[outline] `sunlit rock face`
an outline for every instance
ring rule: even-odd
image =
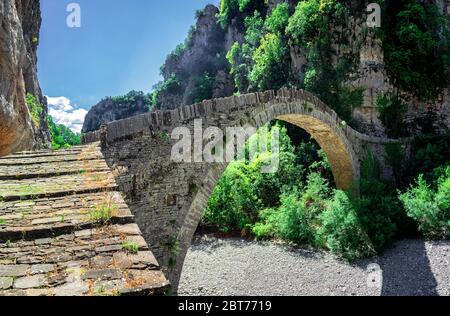
[[[47,121],[47,106],[46,101],[42,94],[37,77],[37,49],[39,42],[39,31],[41,23],[40,0],[1,0],[0,5],[0,126],[0,156],[17,151],[41,148],[49,145],[50,139]],[[33,121],[26,103],[26,93],[32,94],[41,105],[41,110]]]

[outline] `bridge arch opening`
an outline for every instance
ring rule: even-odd
[[[256,124],[257,129],[274,120],[283,121],[293,125],[307,132],[315,142],[316,141],[325,154],[328,159],[337,189],[347,190],[356,189],[355,185],[359,177],[359,164],[355,153],[351,147],[350,143],[341,132],[345,127],[345,121],[343,125],[332,124],[323,119],[322,113],[315,112],[315,110],[308,110],[308,113],[285,111],[296,107],[286,107],[284,104],[282,112],[272,107],[264,111],[263,115],[266,120],[261,121],[261,124]],[[176,266],[169,275],[174,290],[177,291],[186,255],[199,224],[205,208],[214,189],[219,180],[225,171],[228,164],[224,163],[211,166],[187,213],[184,223],[181,228],[178,236],[179,246],[179,250],[177,258],[175,262]],[[275,108],[280,105],[274,105]],[[334,122],[337,120],[330,120]]]

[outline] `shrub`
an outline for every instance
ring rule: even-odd
[[[298,244],[313,244],[315,237],[314,231],[309,222],[313,219],[304,202],[299,196],[299,192],[295,190],[290,193],[284,194],[281,198],[281,205],[274,218],[275,222],[276,231],[279,236],[285,240],[292,241]]]
[[[440,174],[437,181],[431,185],[426,182],[423,175],[419,176],[415,185],[411,186],[404,194],[401,194],[400,199],[404,204],[408,216],[418,223],[419,229],[426,237],[436,239],[450,237],[450,166],[443,168],[439,168],[436,172]]]
[[[322,226],[318,232],[318,240],[332,252],[350,261],[369,256],[374,255],[375,251],[367,234],[364,230],[349,198],[343,191],[335,191],[333,199],[329,203],[325,212],[321,213]]]
[[[30,113],[31,117],[33,123],[36,128],[39,128],[40,124],[41,115],[43,111],[43,106],[39,103],[34,95],[30,93],[27,93],[26,98],[26,103]]]
[[[229,166],[213,191],[203,216],[203,222],[217,225],[220,230],[224,232],[228,232],[232,230],[241,230],[247,227],[256,221],[257,216],[257,212],[260,208],[261,203],[255,193],[252,185],[254,181],[254,176],[248,166],[243,162],[232,162]]]
[[[196,78],[194,87],[190,93],[190,97],[192,98],[192,102],[195,103],[203,101],[203,100],[207,100],[212,99],[212,91],[213,85],[216,79],[207,72],[206,72]]]
[[[360,197],[354,199],[354,205],[361,223],[368,235],[373,245],[377,251],[382,249],[391,241],[398,231],[398,226],[401,225],[407,224],[403,208],[397,197],[393,192],[396,192],[390,186],[381,180],[380,173],[381,171],[379,162],[375,156],[371,151],[367,151],[366,155],[361,164]]]
[[[434,170],[448,163],[448,157],[450,157],[450,133],[443,135],[423,135],[415,137],[413,141],[411,150],[413,154],[412,161],[411,176],[416,179],[419,174],[423,174],[426,181],[434,181],[438,179],[434,175],[433,169]]]

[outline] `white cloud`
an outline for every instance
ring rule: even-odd
[[[71,104],[71,100],[67,98],[62,96],[63,97],[47,97],[49,108],[49,115],[53,117],[55,124],[62,124],[68,127],[73,131],[80,134],[82,128],[85,117],[89,111],[80,108],[76,108]]]

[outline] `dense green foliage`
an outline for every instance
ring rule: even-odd
[[[219,20],[221,24],[224,28],[230,23],[233,18],[240,20],[244,17],[252,14],[256,11],[260,13],[265,13],[267,9],[268,0],[221,0],[220,5],[220,9]]]
[[[437,6],[431,3],[424,4],[421,0],[384,0],[383,5],[383,21],[380,35],[383,41],[383,47],[385,55],[386,68],[398,87],[406,91],[410,91],[422,99],[434,99],[442,89],[450,85],[450,32],[448,28],[448,19],[439,13]]]
[[[350,122],[352,109],[362,104],[362,89],[348,88],[343,84],[353,66],[350,57],[342,58],[336,67],[332,67],[331,26],[343,26],[345,16],[349,14],[350,10],[338,1],[307,0],[299,2],[294,12],[290,12],[289,4],[283,3],[279,4],[269,13],[263,10],[258,10],[243,16],[237,15],[243,22],[245,32],[244,41],[233,45],[227,56],[235,82],[236,90],[241,93],[260,90],[275,89],[285,86],[295,86],[307,89],[315,93],[325,102],[334,108],[342,118]],[[290,56],[289,47],[292,43],[304,49],[308,62],[305,69],[306,73],[305,78],[300,78],[293,74],[290,65]],[[231,1],[226,3],[231,6]]]
[[[318,145],[299,135],[291,125],[279,122],[265,129],[279,129],[281,142],[280,156],[280,168],[276,174],[262,174],[259,167],[274,154],[269,151],[258,155],[252,160],[240,161],[231,164],[214,190],[203,218],[203,223],[216,225],[221,231],[244,231],[247,236],[249,232],[257,238],[279,238],[302,245],[307,245],[327,249],[339,256],[350,261],[375,254],[381,251],[397,237],[406,237],[417,236],[418,230],[428,237],[448,237],[450,226],[450,186],[450,167],[441,167],[448,164],[448,139],[428,136],[416,139],[413,145],[413,161],[421,159],[424,164],[421,168],[410,168],[415,172],[421,170],[426,174],[420,176],[417,185],[405,190],[405,193],[397,192],[396,187],[403,188],[408,182],[408,175],[403,169],[404,149],[400,143],[394,142],[386,145],[386,162],[390,164],[398,181],[389,183],[382,180],[380,163],[369,149],[361,164],[361,179],[359,185],[359,194],[332,189],[330,168],[322,151],[318,150]],[[261,138],[261,130],[257,135],[251,138],[247,146]]]
[[[59,125],[55,124],[52,117],[48,115],[48,122],[51,136],[52,140],[52,148],[55,150],[67,148],[81,144],[81,135],[73,132],[67,127],[61,124]]]
[[[269,128],[279,130],[281,142],[280,151],[280,168],[276,174],[264,174],[260,172],[261,165],[272,153],[259,153],[253,160],[231,163],[213,192],[203,218],[203,223],[216,225],[221,231],[250,231],[258,238],[279,238],[299,244],[305,244],[328,249],[345,259],[352,260],[373,254],[390,242],[397,232],[397,222],[403,218],[400,202],[396,196],[392,196],[392,188],[380,180],[378,161],[369,152],[363,167],[363,179],[361,185],[361,197],[356,198],[352,194],[332,189],[331,178],[330,168],[322,151],[318,149],[318,145],[304,138],[294,144],[287,131],[293,128],[278,123]],[[260,138],[261,131],[249,140],[250,144]]]
[[[221,0],[220,20],[225,27],[231,20],[244,30],[245,35],[243,42],[234,44],[227,55],[237,92],[242,93],[259,90],[274,89],[284,86],[294,86],[307,89],[318,96],[338,113],[340,117],[352,125],[356,124],[352,119],[352,112],[354,108],[361,106],[363,89],[355,88],[345,85],[358,62],[358,57],[348,49],[348,22],[350,16],[361,16],[364,10],[364,3],[355,1],[323,0],[301,0],[294,8],[285,3],[281,3],[270,12],[264,1],[236,0]],[[381,0],[383,11],[382,28],[376,32],[381,37],[389,76],[400,90],[410,92],[422,99],[434,99],[444,88],[449,86],[450,66],[448,19],[439,13],[436,5],[423,3],[417,0]],[[405,128],[401,123],[405,107],[398,97],[387,95],[381,97],[377,103],[381,118],[391,137],[400,137],[405,135]],[[307,59],[303,76],[294,73],[290,63],[289,48],[293,45],[302,49]],[[337,29],[343,29],[338,43],[332,43]],[[334,58],[339,55],[337,63]]]
[[[190,92],[190,96],[192,100],[194,103],[200,102],[204,100],[208,100],[212,98],[212,90],[215,79],[213,76],[212,76],[207,72],[206,72],[199,76],[195,82],[194,88]]]
[[[428,184],[423,175],[419,176],[415,185],[411,186],[400,198],[404,204],[408,215],[418,223],[420,231],[426,236],[430,238],[450,238],[450,165],[436,169],[434,173],[437,179],[430,184]]]
[[[36,128],[39,128],[40,122],[40,118],[43,111],[43,106],[39,103],[34,95],[30,93],[27,93],[26,98],[26,103],[30,113],[31,117],[33,123]]]
[[[153,104],[152,103],[152,98],[151,94],[145,94],[141,91],[137,91],[133,90],[131,91],[125,95],[121,96],[117,96],[110,98],[118,105],[130,104],[133,108],[135,106],[139,98],[140,99],[144,102],[144,105],[151,109]]]
[[[340,255],[347,260],[352,261],[361,258],[370,256],[375,254],[372,242],[364,228],[355,208],[347,194],[341,191],[335,191],[334,197],[328,202],[324,212],[320,215],[321,221],[321,226],[318,232],[318,237],[322,244],[328,248],[332,252]]]
[[[379,96],[376,101],[376,106],[379,113],[379,117],[381,121],[386,128],[386,132],[390,137],[395,138],[405,136],[406,130],[403,123],[403,115],[406,111],[406,106],[400,99],[397,95],[389,95]]]
[[[431,182],[437,180],[433,171],[441,166],[449,164],[450,150],[450,133],[443,135],[423,135],[415,137],[412,143],[412,151],[413,155],[410,169],[408,174],[405,175],[409,183],[419,174],[423,174],[426,180]]]

